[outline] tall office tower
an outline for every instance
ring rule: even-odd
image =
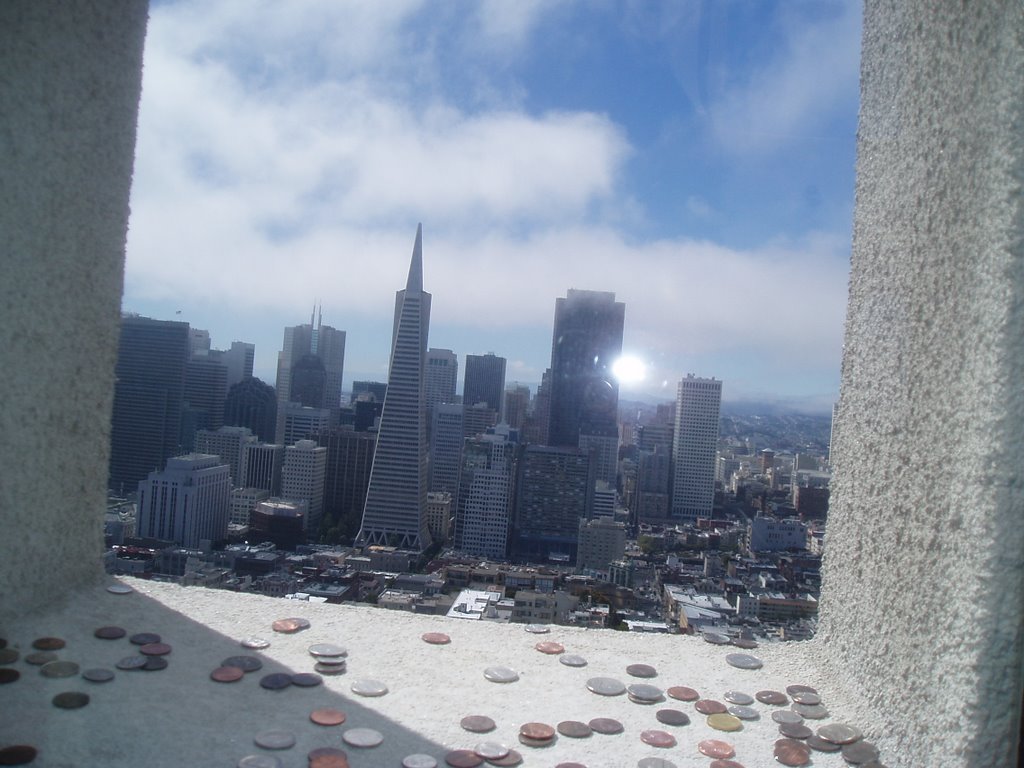
[[[525,424],[529,407],[530,397],[530,391],[529,386],[515,385],[508,388],[504,394],[503,411],[503,421],[513,428],[522,429]]]
[[[430,348],[427,352],[424,384],[426,415],[428,427],[432,422],[433,410],[438,404],[456,403],[456,386],[458,371],[457,357],[452,350]]]
[[[635,496],[634,516],[638,523],[665,522],[669,520],[671,482],[671,450],[656,442],[652,450],[640,450],[637,474],[637,488]]]
[[[471,438],[483,434],[498,423],[498,412],[491,408],[485,403],[479,403],[475,405],[463,405],[463,438]]]
[[[624,324],[624,303],[616,302],[614,293],[569,289],[566,298],[556,298],[551,363],[551,392],[548,445],[577,448],[580,434],[617,437],[618,384],[612,373],[612,366],[621,354]]]
[[[195,328],[190,328],[189,335],[190,357],[205,357],[209,355],[211,348],[211,340],[209,332],[206,330]]]
[[[439,404],[434,411],[430,439],[430,457],[428,491],[433,492],[447,492],[451,495],[453,511],[458,509],[458,489],[463,447],[465,438],[464,429],[464,406],[460,404]]]
[[[181,445],[189,449],[193,448],[196,433],[201,429],[216,430],[222,426],[227,392],[227,367],[213,358],[202,356],[194,356],[186,363],[182,424]]]
[[[509,432],[507,428],[502,432],[481,435],[466,441],[463,453],[456,523],[456,546],[465,553],[486,558],[503,560],[507,557],[512,497],[515,443],[509,440]]]
[[[463,403],[469,407],[482,402],[497,413],[501,413],[505,381],[506,359],[489,353],[485,355],[467,355],[465,359],[465,375],[463,391]]]
[[[327,448],[327,456],[322,527],[328,543],[351,542],[358,532],[365,503],[376,442],[376,433],[341,427],[318,433],[315,437],[319,445]]]
[[[167,459],[175,455],[179,447],[186,364],[189,358],[189,328],[188,323],[161,321],[140,317],[124,316],[121,322],[111,427],[111,449],[109,469],[109,487],[117,493],[130,493],[151,471],[163,469]]]
[[[427,487],[427,454],[424,403],[424,372],[429,324],[431,295],[423,291],[422,266],[422,227],[418,226],[406,288],[397,292],[387,393],[378,432],[377,444],[358,543],[363,545],[384,544],[422,552],[430,543],[425,514]]]
[[[197,432],[195,443],[197,453],[218,455],[223,461],[229,465],[234,486],[240,486],[242,479],[240,468],[240,462],[243,446],[247,444],[256,444],[258,440],[247,427],[226,426],[216,430],[201,430]]]
[[[259,443],[245,443],[240,454],[240,468],[241,478],[238,484],[243,487],[264,489],[274,496],[280,495],[281,485],[281,474],[284,458],[284,446],[279,444]]]
[[[523,428],[523,442],[540,445],[547,445],[549,436],[550,397],[551,389],[551,370],[547,369],[543,374],[526,421]]]
[[[575,448],[561,448],[527,445],[521,453],[516,474],[516,495],[511,546],[515,558],[531,562],[575,562],[577,549],[579,518],[588,517],[593,505],[595,474],[589,455]]]
[[[674,424],[655,423],[642,425],[637,428],[635,435],[635,443],[641,451],[653,451],[659,448],[669,454],[672,450],[674,429]]]
[[[262,441],[272,441],[275,435],[277,415],[277,400],[274,388],[257,378],[250,376],[231,386],[227,395],[224,408],[224,425],[247,427]]]
[[[286,446],[281,475],[281,497],[290,500],[305,500],[308,504],[307,535],[314,540],[318,537],[322,517],[327,457],[327,448],[318,446],[314,440],[300,440],[294,444]]]
[[[227,367],[227,384],[229,388],[253,375],[254,355],[254,344],[237,341],[233,341],[229,350],[211,350],[211,355]]]
[[[671,514],[674,519],[688,521],[710,516],[713,508],[715,463],[718,442],[722,382],[713,378],[705,379],[688,374],[678,385],[673,457],[673,485]]]
[[[280,429],[281,443],[287,446],[304,439],[308,439],[315,433],[324,431],[333,426],[331,410],[324,408],[316,408],[304,406],[293,402],[279,404],[278,422]]]
[[[278,403],[276,442],[284,442],[284,406],[291,401],[310,408],[339,409],[346,337],[345,332],[322,324],[322,312],[315,309],[310,324],[285,328],[283,348],[278,357],[276,392]]]
[[[598,481],[602,481],[614,490],[617,486],[618,464],[618,450],[619,442],[617,432],[610,435],[581,432],[578,439],[579,448],[583,451],[591,453],[595,464],[595,476]]]
[[[218,456],[192,453],[168,459],[165,470],[151,472],[147,478],[138,484],[137,532],[140,537],[172,541],[187,549],[197,549],[206,542],[213,543],[226,539],[230,507],[231,484],[229,467]]]

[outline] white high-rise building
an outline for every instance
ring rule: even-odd
[[[237,481],[238,486],[250,488],[260,488],[268,491],[271,496],[275,496],[280,493],[281,473],[284,457],[284,446],[279,444],[261,443],[245,443],[242,447],[240,458],[240,477]]]
[[[486,434],[466,440],[462,458],[458,512],[456,518],[457,547],[466,553],[487,558],[504,560],[507,556],[513,481],[513,461],[516,444],[510,441],[507,427],[502,434]]]
[[[307,531],[309,535],[315,537],[318,533],[322,515],[325,483],[327,456],[327,448],[318,446],[313,440],[300,440],[294,444],[286,447],[281,476],[281,495],[284,499],[308,502]]]
[[[248,427],[230,426],[224,426],[216,430],[197,430],[195,444],[196,452],[200,453],[218,455],[230,467],[232,480],[235,487],[241,486],[242,480],[240,464],[243,445],[257,443],[258,439]]]
[[[688,521],[710,516],[713,508],[716,457],[719,428],[722,382],[713,378],[707,379],[688,374],[678,385],[673,450],[673,468],[672,517],[677,520]]]
[[[197,549],[205,543],[212,543],[226,539],[230,508],[231,479],[229,466],[215,455],[193,453],[168,459],[164,470],[150,473],[138,486],[137,528],[139,537],[173,541],[186,549]]]

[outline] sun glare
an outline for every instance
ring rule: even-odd
[[[612,369],[614,376],[618,379],[621,384],[634,384],[644,380],[646,372],[646,365],[642,360],[636,357],[626,355],[617,359],[613,364]]]

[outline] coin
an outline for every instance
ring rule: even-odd
[[[116,583],[106,587],[106,590],[110,593],[119,595],[130,594],[135,590],[129,586],[124,584]]]
[[[159,671],[168,668],[168,662],[165,658],[157,656],[152,656],[150,657],[146,657],[146,661],[139,669],[146,671]]]
[[[675,726],[684,726],[690,724],[690,719],[686,713],[675,709],[665,708],[667,709],[661,709],[656,712],[656,719],[663,724]]]
[[[730,760],[717,759],[712,761],[707,768],[744,768],[744,766],[736,761]]]
[[[760,669],[764,663],[758,658],[748,654],[733,653],[726,655],[726,660],[728,664],[739,669],[752,670]]]
[[[842,749],[842,745],[831,742],[813,734],[807,738],[805,743],[814,750],[828,753],[840,751]]]
[[[289,634],[295,633],[311,626],[308,621],[304,619],[295,618],[277,619],[272,624],[272,628],[274,632]]]
[[[728,707],[728,713],[742,720],[750,721],[759,719],[760,715],[758,711],[752,707],[743,705],[733,705]]]
[[[556,728],[559,733],[570,738],[586,738],[591,736],[593,732],[592,728],[586,723],[580,721],[569,720],[558,723]]]
[[[654,667],[646,664],[634,664],[627,666],[626,670],[628,674],[634,677],[645,678],[652,678],[657,676],[657,672]]]
[[[500,683],[510,683],[518,680],[519,676],[517,672],[508,667],[502,666],[494,666],[484,669],[484,677],[491,682]]]
[[[499,759],[495,759],[487,761],[491,766],[507,767],[516,766],[523,762],[522,756],[516,749],[510,749],[508,753],[505,757]]]
[[[35,758],[37,754],[37,750],[33,747],[29,745],[12,745],[0,749],[0,765],[21,765],[31,763]]]
[[[40,667],[40,674],[49,678],[63,678],[73,676],[79,674],[79,665],[70,661],[62,661],[61,660],[48,662]]]
[[[19,659],[20,655],[18,650],[11,648],[2,648],[0,651],[0,664],[9,664],[13,663]]]
[[[69,691],[60,693],[53,697],[52,702],[56,707],[64,709],[77,709],[85,706],[90,702],[90,697],[85,693],[73,691]]]
[[[250,649],[261,650],[270,647],[270,642],[260,637],[248,637],[239,642],[241,646]]]
[[[437,762],[434,758],[429,755],[418,753],[406,756],[402,761],[402,768],[436,768]]]
[[[544,748],[554,744],[556,740],[554,738],[550,739],[533,739],[520,733],[517,739],[524,745],[533,748]]]
[[[594,732],[605,735],[615,735],[623,732],[624,728],[623,723],[611,718],[593,718],[588,724]]]
[[[779,733],[785,737],[793,739],[804,740],[813,735],[813,731],[805,725],[800,723],[782,723],[779,727]]]
[[[702,633],[702,637],[706,642],[718,645],[730,644],[730,639],[727,635],[717,632],[707,631]]]
[[[733,715],[725,713],[718,713],[707,716],[707,724],[716,730],[731,732],[737,731],[742,729],[742,724],[741,720]]]
[[[127,634],[125,629],[117,626],[106,626],[95,629],[94,634],[95,638],[111,640],[123,638]]]
[[[699,693],[695,690],[689,687],[683,686],[674,686],[667,689],[667,694],[672,698],[683,701],[697,701],[700,697]]]
[[[422,634],[421,639],[428,644],[440,645],[449,644],[451,640],[450,636],[444,633],[438,632],[430,632]]]
[[[485,733],[494,730],[496,725],[493,719],[484,715],[470,715],[462,718],[460,722],[461,727],[468,731],[478,733]]]
[[[284,673],[272,673],[264,676],[260,679],[260,686],[269,690],[281,690],[288,687],[292,684],[291,675]]]
[[[651,703],[659,701],[663,699],[663,694],[661,689],[655,686],[648,684],[631,684],[627,689],[631,699],[642,702]]]
[[[508,753],[510,748],[499,742],[487,741],[476,744],[473,751],[480,757],[486,760],[499,759],[505,757]]]
[[[320,675],[312,673],[297,673],[292,675],[292,684],[299,687],[315,687],[322,684],[323,679]]]
[[[841,750],[843,759],[852,764],[859,765],[875,760],[879,757],[879,750],[873,743],[864,740],[844,745]]]
[[[351,768],[346,756],[345,755],[328,755],[324,754],[308,760],[308,768]]]
[[[582,656],[574,654],[568,654],[558,657],[561,664],[572,667],[582,667],[587,665],[587,660]]]
[[[545,625],[535,624],[527,624],[524,629],[528,632],[536,634],[546,634],[550,631],[549,627]]]
[[[140,646],[155,643],[160,643],[161,639],[160,635],[153,633],[138,633],[131,636],[129,640],[132,644]]]
[[[276,756],[270,755],[249,755],[240,759],[237,764],[237,768],[282,768],[283,764]]]
[[[453,768],[474,768],[483,764],[484,760],[471,750],[459,749],[461,750],[453,750],[445,754],[445,762]]]
[[[801,742],[789,739],[783,739],[776,742],[774,749],[774,756],[776,760],[783,765],[787,766],[796,767],[807,765],[810,761],[810,749]]]
[[[41,666],[59,659],[59,655],[52,651],[37,651],[26,655],[23,660],[30,665]]]
[[[708,757],[715,758],[732,758],[735,754],[734,748],[727,742],[715,739],[709,739],[700,741],[697,746],[698,751]]]
[[[796,712],[785,710],[777,710],[772,712],[771,717],[777,723],[781,724],[785,723],[798,724],[803,722],[803,718]]]
[[[758,643],[752,639],[746,638],[733,638],[731,641],[732,645],[746,650],[750,650],[758,647]]]
[[[351,746],[362,748],[371,748],[380,745],[383,741],[383,735],[378,731],[370,728],[360,727],[349,729],[342,734],[343,740]]]
[[[792,696],[797,693],[803,692],[814,693],[818,693],[818,691],[812,687],[798,684],[794,684],[786,687],[786,693]]]
[[[271,729],[257,733],[254,739],[254,743],[258,746],[264,749],[277,750],[289,749],[295,745],[296,741],[294,734],[284,730]]]
[[[542,653],[550,655],[560,654],[564,652],[564,646],[559,643],[550,641],[546,641],[544,642],[540,642],[535,645],[535,648]]]
[[[323,662],[319,662],[313,666],[315,671],[316,672],[323,675],[336,675],[346,673],[346,666],[344,663],[338,664],[328,664]]]
[[[620,695],[626,692],[626,686],[621,682],[613,678],[605,677],[595,677],[588,680],[586,685],[588,689],[594,693],[605,696],[613,696]]]
[[[32,647],[38,650],[47,651],[52,651],[59,650],[65,647],[66,644],[64,640],[56,637],[42,637],[34,640],[32,644]]]
[[[142,668],[147,663],[148,659],[143,656],[136,655],[123,658],[114,665],[119,669],[124,670],[137,670]]]
[[[312,750],[307,754],[308,761],[312,761],[320,758],[329,757],[334,757],[347,758],[347,754],[343,750],[333,747],[320,747]]]
[[[840,723],[834,723],[817,728],[817,736],[827,741],[837,744],[843,745],[857,741],[864,737],[862,732],[856,727]]]
[[[726,692],[723,696],[726,702],[737,705],[748,706],[754,703],[754,698],[747,694],[735,690],[731,690]]]
[[[335,659],[345,657],[349,654],[346,647],[328,643],[318,643],[309,646],[308,651],[311,655],[320,659]]]
[[[806,691],[798,691],[792,695],[792,700],[796,703],[807,705],[816,705],[821,703],[821,698],[819,694]]]
[[[533,740],[548,740],[553,738],[555,734],[555,729],[548,724],[536,722],[530,722],[522,725],[519,730],[519,734]]]
[[[336,726],[342,724],[346,721],[346,714],[339,710],[331,708],[319,708],[311,712],[309,717],[312,722],[318,725],[325,726]]]
[[[819,720],[829,717],[829,712],[823,705],[809,705],[796,703],[791,706],[792,710],[805,718]]]
[[[677,768],[676,764],[668,760],[657,757],[644,757],[639,760],[637,764],[637,768]]]
[[[16,669],[4,667],[6,668],[0,668],[0,684],[12,683],[20,678],[20,672]]]
[[[244,655],[230,656],[221,662],[221,667],[235,667],[242,670],[245,673],[256,671],[261,669],[263,665],[262,661],[257,657]]]
[[[770,705],[780,706],[788,703],[788,697],[781,692],[772,690],[764,690],[756,693],[755,697],[759,702]]]
[[[645,730],[640,733],[640,738],[644,743],[654,747],[663,748],[669,748],[675,746],[677,742],[674,736],[664,731],[658,730]]]
[[[170,654],[172,649],[170,645],[160,642],[155,642],[140,646],[139,651],[141,654],[149,656],[162,656]]]
[[[370,697],[377,697],[382,696],[388,693],[388,689],[386,685],[380,681],[369,679],[355,680],[351,685],[351,690],[358,695]]]
[[[699,713],[706,715],[721,714],[727,712],[727,708],[725,704],[715,700],[705,699],[701,699],[696,702],[694,706]]]
[[[227,683],[237,681],[245,675],[244,671],[238,667],[232,666],[222,666],[213,670],[210,674],[211,679],[217,682]]]

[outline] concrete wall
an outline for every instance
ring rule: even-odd
[[[1019,733],[1024,595],[1024,182],[1024,3],[1014,0],[962,4],[959,0],[868,0],[865,12],[854,242],[832,500],[826,546],[820,641],[827,666],[839,672],[835,679],[867,697],[867,716],[902,746],[896,765],[1014,765]]]
[[[36,0],[7,0],[0,4],[0,325],[0,533],[5,543],[0,563],[0,620],[36,608],[51,608],[70,588],[99,578],[111,408],[126,231],[147,8],[146,2],[40,2]]]

